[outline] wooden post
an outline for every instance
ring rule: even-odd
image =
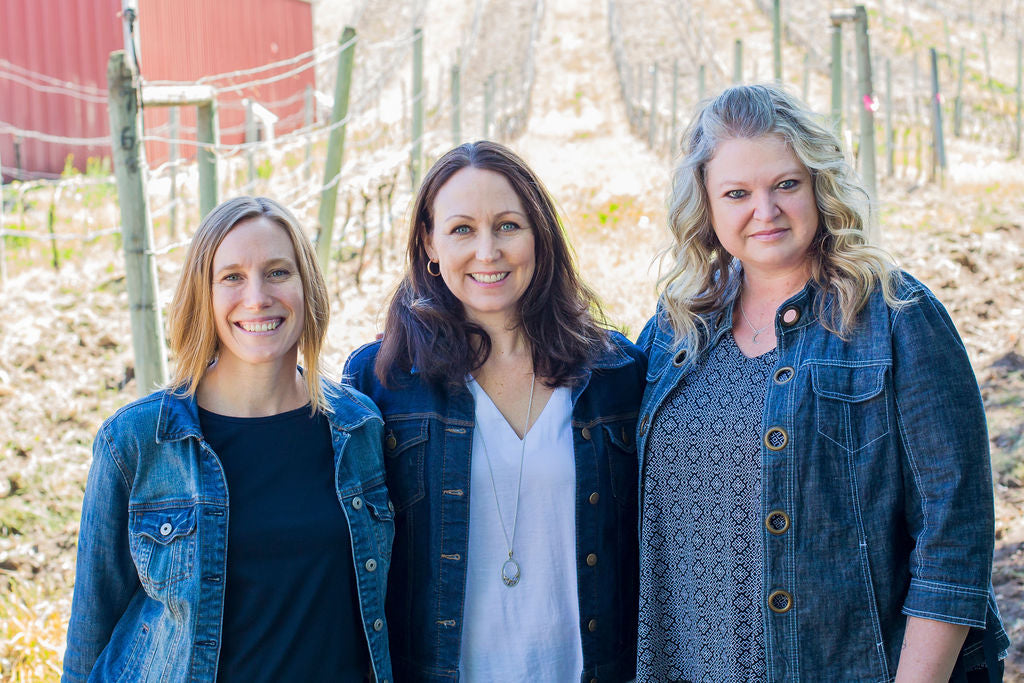
[[[893,108],[892,85],[891,60],[887,58],[885,64],[886,93],[885,114],[885,131],[887,162],[887,177],[892,177],[894,174],[895,157],[894,142],[894,135],[892,117]]]
[[[962,120],[962,93],[965,69],[964,67],[965,53],[965,48],[961,46],[959,55],[958,74],[957,90],[954,102],[953,112],[954,124],[954,136],[959,138],[961,136]]]
[[[654,149],[657,120],[657,96],[658,74],[658,66],[655,62],[650,71],[652,80],[651,87],[650,112],[648,131],[648,144],[649,148]]]
[[[985,69],[985,88],[991,88],[991,69],[990,58],[987,34],[982,33],[982,44]]]
[[[831,66],[831,115],[834,132],[838,135],[842,129],[842,100],[843,80],[842,57],[842,25],[839,21],[833,20],[831,30],[832,61]]]
[[[60,266],[58,252],[55,230],[56,212],[56,206],[60,199],[62,192],[63,186],[59,183],[55,189],[47,215],[47,225],[50,238],[51,255],[52,265],[55,271],[59,271]]]
[[[248,193],[255,194],[254,187],[256,177],[256,172],[253,143],[257,142],[257,128],[253,108],[253,102],[251,98],[244,98],[243,103],[245,110],[245,131],[244,138],[246,145],[247,177],[247,182],[249,186]]]
[[[178,234],[177,189],[177,165],[179,158],[178,140],[180,133],[180,127],[179,123],[180,113],[178,107],[170,107],[169,112],[169,125],[171,142],[169,144],[169,170],[170,180],[169,199],[170,203],[169,216],[169,234],[172,239],[176,238]]]
[[[863,5],[857,5],[855,9],[856,23],[855,21],[857,57],[858,93],[861,101],[859,109],[860,127],[860,168],[871,203],[878,201],[875,161],[876,147],[873,105],[874,101],[872,78],[871,59],[866,10]],[[870,241],[878,241],[878,220],[869,220],[868,232]]]
[[[423,31],[421,27],[415,27],[413,34],[413,45],[412,102],[412,135],[410,164],[412,192],[415,193],[419,187],[422,171],[422,154],[424,115],[423,51]]]
[[[781,38],[781,27],[782,23],[781,14],[781,0],[773,0],[773,10],[772,14],[773,26],[773,79],[781,84],[783,78],[782,71]]]
[[[1015,127],[1015,144],[1014,151],[1018,157],[1021,153],[1022,127],[1022,40],[1018,38],[1016,46],[1017,47],[1016,56],[1016,104]]]
[[[698,99],[703,100],[706,96],[706,64],[700,64],[698,70]]]
[[[461,122],[461,100],[460,67],[457,59],[451,68],[451,109],[452,143],[454,147],[462,143]]]
[[[304,94],[304,125],[308,131],[315,121],[315,103],[313,87],[307,84]],[[304,153],[304,167],[303,176],[306,181],[310,180],[312,172],[312,137],[307,135]]]
[[[743,79],[742,61],[743,45],[741,39],[736,39],[734,45],[734,67],[733,82],[736,84],[742,83]]]
[[[803,65],[803,69],[801,90],[802,102],[807,103],[809,92],[809,86],[811,67],[811,60],[810,51],[804,53]]]
[[[941,181],[941,175],[946,166],[946,161],[942,121],[941,99],[939,86],[938,67],[938,57],[937,52],[933,46],[929,51],[931,67],[931,103],[933,138],[932,176]]]
[[[343,49],[339,55],[331,120],[331,128],[328,143],[322,194],[318,214],[319,232],[317,242],[317,255],[321,268],[326,276],[330,263],[331,246],[337,199],[339,175],[344,151],[346,125],[342,123],[347,117],[355,43],[355,28],[345,27],[339,40],[339,44]]]
[[[113,163],[117,182],[126,268],[126,281],[129,303],[138,393],[143,396],[167,381],[167,370],[162,322],[160,313],[151,221],[147,203],[144,150],[139,106],[141,98],[135,83],[135,75],[123,50],[110,54],[107,72]]]
[[[674,149],[676,142],[677,135],[678,105],[678,60],[673,60],[672,71],[672,89],[671,112],[671,117],[669,129],[669,150]],[[700,89],[698,85],[698,93]]]
[[[200,144],[197,150],[197,163],[199,179],[199,198],[200,220],[204,217],[218,205],[218,178],[216,153],[214,147],[218,144],[219,136],[215,103],[211,102],[197,106],[197,140]]]
[[[493,119],[494,72],[487,76],[484,86],[484,106],[483,139],[490,139],[491,135],[491,127]]]

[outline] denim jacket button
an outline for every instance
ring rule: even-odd
[[[588,566],[593,567],[597,564],[598,559],[596,554],[591,553],[586,556],[586,562]]]
[[[170,534],[173,530],[172,524],[165,522],[160,526],[159,531],[161,535],[166,536]]]
[[[389,511],[393,513],[394,511],[394,507],[393,502],[389,500],[388,503],[388,507]]]
[[[591,433],[589,429],[589,428],[584,427],[581,432],[582,436],[584,439],[589,441],[591,438]]]
[[[768,596],[768,605],[771,610],[778,614],[783,614],[791,610],[793,604],[793,600],[791,594],[784,590],[775,590]]]
[[[764,443],[767,448],[772,451],[781,451],[788,443],[788,433],[782,427],[773,426],[766,431],[764,438]]]
[[[768,531],[775,535],[782,535],[790,528],[790,518],[786,513],[780,510],[772,510],[765,519],[765,525]]]
[[[595,491],[590,495],[588,499],[591,505],[596,505],[599,501],[600,497],[599,493]]]
[[[385,440],[385,446],[389,451],[394,450],[397,446],[397,440],[393,432],[389,432]]]
[[[373,627],[374,631],[380,631],[383,629],[384,623],[382,619],[378,618],[373,623]]]
[[[685,362],[687,355],[687,349],[682,349],[676,353],[672,361],[673,366],[677,367],[681,367]]]
[[[367,571],[372,572],[376,570],[377,566],[377,562],[374,558],[369,558],[365,563],[365,567]]]
[[[647,431],[649,418],[645,414],[641,421],[639,433],[641,437],[645,435]]]
[[[591,619],[587,624],[588,631],[593,632],[597,631],[597,620],[595,619]]]
[[[352,508],[356,510],[360,510],[363,506],[363,502],[361,498],[357,496],[353,498],[351,502]]]
[[[790,327],[796,324],[801,319],[801,312],[800,308],[794,305],[790,305],[783,309],[780,315],[782,325],[786,327]]]
[[[784,384],[790,381],[795,375],[795,369],[789,366],[784,366],[775,371],[773,377],[773,381],[778,385]]]

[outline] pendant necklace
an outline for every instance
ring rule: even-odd
[[[508,549],[508,559],[502,564],[501,571],[502,581],[511,588],[519,583],[521,576],[521,570],[517,561],[514,557],[514,541],[521,488],[527,436],[532,409],[535,385],[535,374],[531,372],[531,388],[521,448],[519,474],[511,534],[506,529],[497,492],[493,470],[482,431],[480,431],[480,441],[488,467],[497,510],[499,519]]]
[[[743,307],[741,297],[737,297],[738,305],[742,316],[744,320],[753,333],[752,340],[754,344],[758,343],[758,338],[759,334],[766,330],[770,323],[770,321],[759,329],[754,326],[749,319],[746,314]]]

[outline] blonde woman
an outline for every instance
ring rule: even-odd
[[[223,202],[204,219],[192,240],[170,309],[170,346],[178,362],[171,386],[125,406],[103,424],[95,441],[82,514],[75,589],[64,666],[63,680],[187,681],[239,681],[386,680],[391,678],[384,610],[385,583],[394,530],[390,503],[384,486],[380,414],[364,395],[325,379],[318,358],[328,324],[329,300],[313,249],[289,211],[270,199],[242,197]]]
[[[648,382],[638,424],[638,447],[641,458],[641,559],[638,680],[801,680],[928,681],[1000,678],[1007,644],[990,585],[993,539],[993,499],[984,411],[965,349],[944,308],[925,286],[895,268],[888,254],[865,243],[860,201],[864,196],[833,134],[779,87],[754,85],[731,88],[702,106],[684,136],[684,154],[675,173],[669,220],[675,239],[658,309],[638,341],[649,357]]]

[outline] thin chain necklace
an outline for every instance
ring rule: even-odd
[[[480,441],[488,467],[489,474],[499,519],[508,549],[508,558],[501,566],[501,578],[507,586],[512,587],[519,583],[521,576],[520,566],[514,556],[514,543],[525,455],[527,434],[531,415],[535,384],[535,373],[531,373],[531,388],[521,448],[519,474],[511,534],[506,529],[496,486],[492,467],[482,430],[479,431]]]
[[[755,327],[747,316],[743,307],[741,297],[737,297],[737,299],[741,315],[748,326],[752,330],[753,334],[752,340],[754,344],[758,343],[758,338],[759,334],[765,331],[769,327],[771,320],[759,329]]]

